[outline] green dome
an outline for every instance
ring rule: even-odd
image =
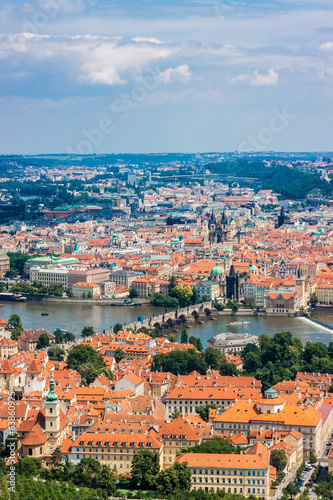
[[[249,268],[250,273],[252,271],[258,271],[258,269],[253,263]]]
[[[213,267],[211,271],[211,274],[223,274],[225,273],[224,269],[221,265],[217,265]]]

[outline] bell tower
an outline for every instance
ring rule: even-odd
[[[46,396],[45,409],[45,433],[49,439],[58,437],[58,434],[60,430],[60,406],[59,402],[58,397],[54,389],[54,381],[51,377],[50,384],[50,389],[48,395]]]

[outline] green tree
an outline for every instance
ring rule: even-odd
[[[156,476],[159,472],[160,467],[159,464],[159,457],[158,453],[155,453],[150,450],[139,450],[134,456],[132,460],[131,472],[132,480],[132,487],[144,489],[149,488],[151,484],[151,476]]]
[[[88,384],[94,381],[96,377],[106,370],[107,368],[102,356],[97,353],[92,347],[88,345],[81,344],[79,345],[75,345],[69,352],[66,360],[68,367],[78,371]]]
[[[317,305],[318,301],[318,297],[316,295],[312,295],[310,299],[310,302],[313,307],[315,307]]]
[[[183,329],[181,333],[181,343],[188,343],[188,334],[186,329]]]
[[[219,370],[220,374],[226,376],[234,376],[238,375],[238,371],[235,365],[234,364],[227,361],[226,357],[223,357],[220,365]]]
[[[67,297],[72,299],[73,298],[75,297],[73,290],[69,289],[68,289],[66,293],[67,293]]]
[[[118,332],[123,330],[123,325],[119,323],[116,323],[114,327],[113,326],[113,331],[116,336]]]
[[[93,295],[91,291],[89,291],[87,295],[88,300],[89,299],[92,299],[93,297]]]
[[[50,360],[57,361],[63,361],[63,360],[65,356],[65,351],[60,346],[56,345],[52,345],[48,350],[48,356]]]
[[[204,355],[204,359],[207,365],[211,367],[214,370],[218,370],[219,366],[222,361],[222,356],[221,352],[217,349],[215,348],[209,347],[205,350]]]
[[[176,407],[171,415],[171,419],[173,420],[178,418],[182,416],[182,412],[178,409]]]
[[[129,294],[129,295],[131,299],[136,298],[138,297],[138,293],[136,289],[132,288],[131,287]]]
[[[289,496],[290,499],[292,499],[295,497],[296,497],[300,490],[294,483],[289,483],[285,489],[285,490]]]
[[[254,352],[249,352],[244,356],[243,360],[243,364],[244,370],[247,373],[253,373],[262,366],[260,358],[260,356]]]
[[[317,459],[313,452],[311,452],[309,458],[310,465],[311,464],[315,464],[317,461]]]
[[[84,337],[82,338],[93,336],[95,333],[94,328],[91,326],[86,326],[82,329],[81,333],[81,337]]]
[[[276,449],[271,451],[270,460],[270,464],[277,469],[277,472],[283,472],[287,464],[287,457],[284,451],[282,450],[276,450]]]
[[[177,342],[176,341],[176,336],[174,334],[170,333],[168,337],[168,340],[173,343]]]
[[[10,329],[20,329],[20,331],[23,331],[23,327],[20,316],[16,314],[11,314],[7,324]]]
[[[120,348],[117,348],[115,352],[114,356],[116,363],[119,363],[121,360],[126,358],[126,354],[124,350]]]
[[[208,421],[209,415],[209,410],[212,409],[217,409],[217,404],[213,403],[207,403],[203,406],[197,406],[196,411],[199,415],[204,421]]]
[[[114,474],[111,470],[107,465],[102,465],[102,469],[98,476],[98,483],[101,488],[106,491],[108,495],[112,495],[113,494],[116,487],[116,478]]]
[[[39,337],[36,347],[37,349],[41,349],[49,346],[50,345],[50,341],[48,336],[46,333],[42,333]]]
[[[191,473],[188,467],[186,462],[181,462],[183,463],[176,462],[173,466],[161,471],[156,477],[155,482],[157,489],[161,491],[166,495],[174,494],[178,490],[182,491],[185,494],[190,490],[191,486]]]
[[[86,299],[86,294],[87,293],[83,292],[81,297],[83,298],[81,299]]]

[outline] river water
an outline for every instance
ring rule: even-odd
[[[69,304],[53,302],[37,302],[29,301],[25,303],[7,302],[0,309],[0,317],[7,321],[12,313],[20,315],[24,329],[38,329],[43,328],[50,333],[59,328],[73,332],[76,336],[80,336],[80,332],[84,326],[93,326],[96,331],[101,332],[107,330],[118,322],[122,324],[128,324],[137,320],[137,316],[142,315],[144,319],[164,312],[164,308],[158,308],[147,305],[141,306],[102,306],[87,304]],[[195,323],[188,329],[188,334],[200,337],[205,348],[208,339],[217,334],[225,332],[246,333],[257,335],[264,333],[272,337],[276,332],[289,330],[304,343],[308,340],[327,344],[333,340],[333,330],[317,325],[307,318],[269,317],[245,317],[215,316],[216,321],[208,320],[202,325]],[[239,319],[250,321],[250,325],[238,326],[228,326],[228,323]],[[333,316],[318,316],[319,321],[333,326]],[[48,313],[48,316],[41,316],[41,313]],[[177,330],[181,331],[181,326],[177,326]],[[176,337],[181,336],[175,332]]]

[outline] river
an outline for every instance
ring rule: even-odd
[[[0,309],[0,317],[7,321],[13,312],[20,316],[25,329],[38,329],[43,328],[52,334],[56,328],[66,329],[79,336],[83,326],[93,326],[96,331],[101,332],[107,330],[118,322],[122,324],[128,324],[137,320],[137,316],[141,315],[145,318],[164,312],[164,308],[155,308],[148,305],[140,306],[102,306],[87,304],[69,304],[53,302],[37,302],[29,301],[25,303],[7,302]],[[238,326],[228,326],[229,322],[237,320],[238,318],[227,316],[215,316],[216,321],[208,320],[202,326],[194,322],[188,330],[188,334],[200,337],[205,348],[208,339],[221,332],[246,333],[257,335],[264,333],[270,336],[277,332],[289,330],[304,343],[308,340],[327,344],[333,340],[333,331],[314,323],[307,318],[283,317],[248,317],[243,316],[238,319],[250,321],[250,325]],[[317,317],[320,321],[333,326],[333,316],[326,315]],[[48,313],[48,316],[41,316],[41,313]],[[176,328],[181,331],[181,325]],[[179,338],[180,333],[175,336]]]

